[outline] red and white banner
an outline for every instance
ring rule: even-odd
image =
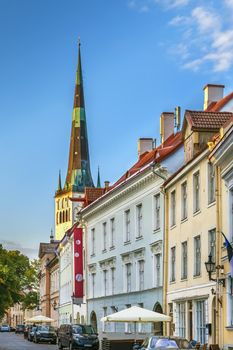
[[[73,303],[75,304],[79,304],[83,302],[83,250],[83,233],[82,228],[79,228],[75,227],[73,231],[74,247],[74,288]]]

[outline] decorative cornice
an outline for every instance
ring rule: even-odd
[[[102,199],[102,202],[97,202],[92,204],[94,205],[89,208],[84,208],[82,211],[82,216],[84,220],[98,212],[99,213],[107,208],[112,205],[119,200],[122,200],[126,196],[133,192],[137,192],[138,190],[139,189],[144,187],[149,183],[151,183],[154,179],[158,178],[158,176],[152,172],[151,167],[146,168],[147,172],[148,173],[140,173],[141,177],[142,178],[136,177],[138,178],[132,178],[132,181],[128,181],[125,185],[124,187],[120,187],[114,191],[114,193],[109,192],[106,197]]]
[[[100,261],[99,262],[100,267],[102,270],[106,270],[110,268],[115,268],[116,266],[116,256]]]
[[[162,252],[162,247],[163,245],[162,240],[161,240],[154,242],[150,244],[151,252],[154,254],[161,254]]]

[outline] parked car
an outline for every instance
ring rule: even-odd
[[[56,344],[57,342],[57,335],[55,331],[54,327],[45,325],[46,326],[39,326],[35,329],[33,341],[36,343],[43,342],[49,342],[53,344]]]
[[[5,324],[1,325],[1,332],[10,332],[10,326],[8,324]]]
[[[23,333],[24,333],[25,325],[21,324],[17,324],[19,325],[16,325],[15,332],[16,334]]]
[[[33,341],[34,337],[34,334],[37,328],[37,326],[30,326],[29,330],[28,331],[28,339],[29,341]]]
[[[99,348],[99,342],[98,335],[94,330],[92,326],[90,325],[72,324],[74,325],[66,324],[62,324],[58,330],[58,345],[59,349],[64,349],[62,348],[68,347],[70,350],[77,349],[89,348],[93,350],[98,350]]]
[[[145,339],[141,345],[137,344],[134,344],[133,349],[136,350],[155,350],[174,349],[191,349],[190,344],[187,339],[179,337],[175,337],[155,336],[150,336]]]

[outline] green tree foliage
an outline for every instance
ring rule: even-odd
[[[39,266],[37,261],[30,262],[29,258],[24,255],[18,251],[9,251],[5,249],[0,244],[0,320],[4,315],[4,314],[8,308],[14,305],[15,303],[22,302],[24,307],[28,307],[36,305],[35,299],[33,299],[38,288],[38,268]]]

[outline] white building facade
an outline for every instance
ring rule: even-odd
[[[138,171],[115,186],[96,201],[82,210],[82,219],[84,223],[87,246],[86,250],[87,312],[88,323],[92,324],[97,330],[101,338],[108,332],[108,337],[121,338],[132,338],[133,324],[104,324],[99,321],[102,317],[135,305],[162,313],[163,259],[164,200],[161,188],[165,178],[180,166],[183,158],[183,151],[180,146],[176,151],[159,164],[152,166],[154,161],[150,162]],[[151,325],[139,324],[137,330],[139,339],[143,333],[151,332]],[[154,332],[158,334],[162,333],[162,324],[156,324]]]

